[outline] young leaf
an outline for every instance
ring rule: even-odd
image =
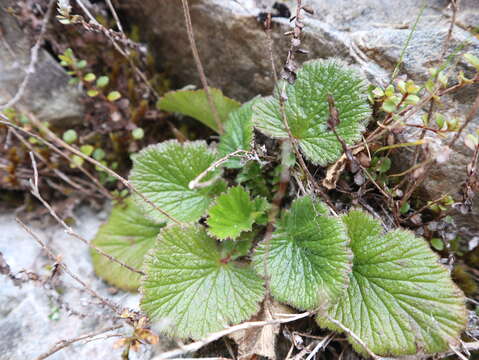
[[[91,82],[95,80],[96,79],[96,75],[92,73],[88,73],[84,76],[84,80],[87,82]]]
[[[219,130],[209,104],[205,91],[202,89],[200,90],[184,90],[172,91],[165,94],[165,96],[158,101],[157,105],[159,109],[183,114],[194,118],[198,120],[215,131]],[[230,112],[240,107],[240,103],[223,95],[220,89],[210,88],[210,92],[217,109],[220,120],[224,123]]]
[[[195,189],[189,189],[189,183],[210,166],[216,159],[216,155],[208,149],[206,142],[198,141],[181,144],[173,139],[159,144],[150,146],[133,156],[133,166],[130,176],[131,183],[146,197],[159,207],[178,220],[186,222],[199,220],[209,206],[213,196],[222,192],[226,187],[224,182],[220,180],[210,185]],[[167,220],[160,212],[154,209],[140,198],[135,196],[135,198],[148,215],[159,221]],[[211,180],[219,175],[219,170],[213,170],[201,181],[206,182]]]
[[[470,53],[467,53],[463,55],[463,56],[468,63],[475,67],[478,72],[479,70],[479,58],[474,55]]]
[[[180,338],[201,338],[212,332],[218,331],[229,325],[238,323],[251,317],[258,309],[258,305],[264,294],[263,280],[249,267],[232,261],[223,261],[217,247],[215,240],[209,237],[204,229],[198,225],[184,227],[173,225],[161,231],[157,245],[145,258],[145,268],[146,275],[142,280],[141,291],[143,295],[140,306],[152,320],[166,320],[167,324],[164,330],[168,335]]]
[[[95,97],[95,96],[99,95],[99,91],[95,89],[91,89],[87,91],[87,95],[91,97]]]
[[[119,204],[114,207],[110,216],[107,222],[101,226],[92,242],[92,244],[118,260],[136,269],[141,269],[144,257],[147,252],[155,243],[159,232],[163,225],[152,222],[144,216],[131,198],[127,198],[123,204]],[[96,274],[111,284],[124,290],[132,291],[136,291],[140,284],[140,276],[137,274],[108,259],[94,250],[91,253]]]
[[[254,221],[263,214],[265,210],[265,201],[261,198],[252,201],[248,192],[241,186],[237,186],[231,188],[225,193],[218,197],[215,204],[210,208],[207,222],[209,226],[209,234],[223,240],[228,238],[233,239],[237,238],[243,231],[251,231]]]
[[[339,301],[329,312],[329,316],[341,323],[355,334],[377,355],[388,356],[410,355],[420,353],[434,353],[448,350],[448,345],[457,343],[466,322],[466,312],[463,295],[453,282],[447,269],[438,263],[438,258],[425,241],[404,230],[397,230],[384,234],[380,223],[362,211],[352,211],[342,218],[347,227],[354,256],[349,288]],[[319,317],[319,323],[336,331],[342,331],[337,326]],[[353,345],[360,353],[365,350],[350,338]]]
[[[83,145],[80,147],[80,151],[84,154],[88,156],[89,156],[93,153],[94,149],[95,148],[91,145],[90,145],[86,144],[88,145]]]
[[[334,99],[335,105],[339,113],[340,122],[336,127],[337,133],[347,144],[351,144],[359,140],[370,112],[367,100],[367,90],[364,82],[354,71],[337,61],[330,61],[316,60],[314,61],[306,62],[297,74],[297,79],[293,85],[285,84],[287,97],[284,108],[287,119],[292,135],[298,140],[301,150],[312,162],[323,166],[338,159],[344,150],[335,135],[328,127],[329,111],[327,98],[330,94]],[[253,107],[253,121],[255,126],[266,135],[281,139],[288,138],[288,134],[281,116],[279,100],[280,89],[285,85],[281,83],[276,86],[275,97],[269,97],[258,100]]]
[[[69,144],[71,144],[75,142],[78,138],[77,132],[75,130],[71,129],[68,130],[64,132],[62,137],[65,142]]]
[[[138,140],[139,140],[143,139],[144,135],[144,131],[143,128],[137,128],[132,131],[132,135],[133,139]]]
[[[267,266],[272,295],[279,301],[287,303],[301,309],[315,309],[320,306],[328,306],[347,288],[348,274],[351,268],[351,252],[348,246],[348,239],[346,229],[339,218],[328,216],[328,210],[322,203],[312,200],[309,196],[295,199],[290,210],[284,213],[277,226],[269,245],[269,260]],[[264,273],[264,260],[266,249],[265,244],[261,244],[254,255],[254,265],[258,272]]]
[[[113,102],[121,98],[121,93],[117,91],[112,91],[107,95],[107,99],[111,102]]]
[[[96,86],[100,88],[106,87],[108,85],[109,81],[109,77],[107,76],[101,76],[97,79],[96,84]]]
[[[253,99],[230,113],[224,127],[225,132],[220,138],[218,149],[219,156],[222,157],[240,149],[248,151],[251,149],[251,145],[253,138],[253,127],[252,118],[253,112],[252,107],[254,103],[255,99]],[[224,163],[225,168],[241,168],[242,166],[241,161],[237,158],[231,158]]]

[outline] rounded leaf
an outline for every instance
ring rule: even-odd
[[[175,140],[171,140],[145,148],[133,157],[133,167],[129,178],[134,187],[157,206],[168,213],[177,220],[185,222],[193,222],[199,219],[205,212],[214,196],[222,192],[225,188],[224,182],[220,180],[208,186],[194,189],[189,189],[189,183],[204,171],[216,160],[216,156],[208,147],[205,141],[190,142],[182,144]],[[148,215],[159,221],[167,220],[161,213],[146,203],[138,196],[134,197]],[[203,179],[203,183],[209,181],[220,174],[219,170],[209,172]]]
[[[121,93],[117,91],[112,91],[107,95],[107,99],[111,102],[113,102],[121,98]]]
[[[184,227],[173,225],[162,230],[156,247],[146,256],[144,270],[147,274],[143,277],[141,290],[142,294],[141,309],[154,321],[164,320],[166,325],[163,329],[166,334],[179,338],[191,338],[198,339],[233,324],[239,323],[249,318],[257,312],[264,295],[263,281],[250,267],[244,264],[223,261],[216,245],[216,241],[208,236],[204,228],[198,225]]]
[[[269,97],[258,100],[253,107],[253,121],[256,128],[265,134],[277,138],[289,138],[280,112],[279,95],[283,86],[285,86],[287,98],[284,108],[287,120],[292,134],[298,141],[300,148],[308,159],[314,163],[324,166],[338,159],[343,152],[343,148],[333,132],[328,127],[328,120],[330,116],[328,101],[328,95],[332,96],[339,114],[339,122],[336,126],[337,134],[348,144],[352,144],[360,139],[370,113],[367,97],[367,89],[364,81],[356,72],[337,60],[315,60],[304,63],[303,67],[298,71],[296,81],[292,84],[279,83],[276,88],[274,97]]]
[[[155,223],[144,216],[131,198],[128,198],[121,204],[116,205],[113,209],[108,221],[100,227],[95,237],[91,243],[111,256],[128,265],[136,269],[141,269],[144,257],[147,252],[155,243],[159,232],[163,225]],[[92,249],[91,253],[96,274],[111,284],[124,290],[131,291],[136,291],[140,284],[140,275],[131,271],[115,262],[112,261]]]
[[[303,197],[295,200],[292,204],[290,210],[286,212],[278,222],[269,245],[269,259],[267,268],[270,279],[270,286],[272,294],[278,301],[287,303],[301,309],[315,309],[321,306],[329,306],[346,289],[348,281],[348,274],[351,268],[351,252],[348,246],[349,241],[347,236],[346,229],[339,218],[328,216],[328,210],[322,203],[315,201],[309,197]],[[266,251],[266,245],[261,243],[254,256],[254,265],[258,272],[264,273],[264,262]]]
[[[75,142],[78,138],[77,132],[75,130],[71,129],[68,130],[64,132],[62,137],[65,142],[69,144],[71,144]]]
[[[447,351],[450,345],[458,343],[460,334],[466,323],[465,297],[452,281],[448,270],[438,262],[438,258],[425,241],[404,230],[396,230],[384,234],[379,222],[361,211],[355,210],[342,218],[347,227],[354,256],[349,288],[338,303],[329,310],[329,316],[339,322],[354,333],[375,353],[382,356],[394,356]],[[341,333],[340,328],[326,319],[319,317],[319,323]],[[365,352],[362,347],[350,338],[353,345],[359,352]]]
[[[185,90],[171,91],[165,94],[157,103],[157,107],[161,110],[180,113],[194,118],[198,120],[215,131],[219,131],[216,121],[209,103],[208,98],[203,88],[199,90]],[[217,110],[220,121],[224,124],[230,112],[240,107],[240,103],[223,95],[221,90],[214,88],[210,88],[210,94]]]

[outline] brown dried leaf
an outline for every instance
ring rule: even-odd
[[[348,160],[347,154],[343,154],[333,165],[329,166],[325,177],[322,182],[322,184],[326,189],[330,190],[335,189],[338,180],[341,174],[344,170],[347,164]],[[350,151],[352,155],[356,155],[363,151],[365,147],[361,146]]]
[[[276,360],[276,338],[280,330],[280,324],[274,324],[261,327],[256,327],[238,331],[230,335],[230,338],[236,342],[238,346],[238,358],[243,360],[252,358],[255,355],[266,357],[273,360]],[[271,305],[267,307],[263,304],[262,310],[250,320],[252,321],[265,321],[272,320],[275,313],[295,313],[292,309],[286,306],[273,301]]]

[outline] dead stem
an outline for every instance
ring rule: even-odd
[[[42,204],[50,213],[53,218],[64,228],[66,233],[71,236],[79,240],[95,251],[109,260],[116,263],[130,271],[142,275],[145,273],[128,265],[113,257],[94,245],[78,234],[60,218],[51,205],[41,196],[38,185],[39,183],[38,173],[35,158],[32,152],[30,152],[30,156],[34,173],[33,182],[30,178],[30,183],[31,191],[32,195],[38,199]]]
[[[305,313],[298,314],[282,319],[275,319],[267,321],[263,321],[245,322],[241,324],[233,326],[212,334],[203,339],[181,347],[177,349],[166,352],[155,357],[151,360],[163,360],[178,357],[186,353],[191,353],[197,351],[208,344],[228,335],[241,330],[244,330],[256,327],[260,327],[268,325],[286,323],[298,320],[312,315],[312,312],[303,312]]]
[[[200,77],[201,82],[206,94],[209,105],[215,121],[218,128],[218,133],[223,134],[224,130],[216,105],[213,100],[204,70],[197,48],[192,25],[188,3],[188,0],[182,0],[182,3],[186,26],[188,37],[196,66]]]
[[[140,192],[125,179],[111,169],[92,158],[84,154],[79,150],[72,146],[66,143],[50,130],[41,123],[34,115],[29,113],[29,117],[31,122],[44,132],[51,140],[69,151],[85,160],[100,168],[106,172],[110,175],[118,180],[126,187],[131,191],[137,195],[144,201],[154,209],[159,212],[166,217],[177,224],[181,225],[182,223],[176,219],[164,210],[157,206],[152,201],[147,198]]]
[[[123,325],[116,325],[107,328],[77,337],[75,338],[62,340],[58,342],[47,351],[36,358],[35,360],[42,360],[46,359],[55,353],[77,342],[84,340],[89,340],[97,336],[123,327]]]
[[[54,145],[41,137],[12,123],[5,115],[0,112],[0,118],[4,120],[0,120],[0,124],[3,124],[11,128],[15,129],[32,137],[44,144],[52,150],[70,162],[70,157]],[[112,197],[107,189],[89,172],[81,165],[77,167],[81,171],[97,186],[99,192],[107,198],[111,199]]]
[[[120,306],[101,296],[82,280],[81,280],[79,276],[70,271],[70,270],[64,262],[60,261],[60,257],[53,252],[49,246],[24,223],[18,218],[16,218],[17,223],[34,239],[52,260],[56,262],[61,269],[67,274],[81,285],[92,297],[96,298],[104,305],[111,309],[115,313],[119,316],[121,316],[123,312]]]

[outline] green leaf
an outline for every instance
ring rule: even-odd
[[[391,83],[385,90],[385,96],[388,98],[393,96],[395,92],[394,86]]]
[[[381,173],[385,173],[390,170],[392,163],[389,157],[382,157],[381,158],[380,157],[376,166],[376,170]]]
[[[466,311],[463,294],[452,281],[448,270],[438,262],[438,258],[423,239],[415,237],[413,233],[400,229],[384,234],[379,222],[361,211],[354,210],[342,218],[347,227],[354,256],[349,288],[339,301],[329,312],[329,316],[338,321],[355,334],[376,354],[382,356],[412,355],[419,353],[434,353],[448,350],[448,345],[457,343],[466,323]],[[342,331],[336,325],[320,317],[319,323],[336,331]],[[349,338],[356,350],[365,352],[351,337]]]
[[[111,102],[113,102],[121,98],[121,93],[117,91],[112,91],[107,95],[107,99]]]
[[[474,151],[479,144],[479,137],[474,134],[467,134],[464,139],[464,143],[466,146],[467,147],[473,151]]]
[[[82,69],[86,67],[87,65],[87,64],[86,60],[81,60],[76,63],[76,67],[79,69]]]
[[[158,234],[163,225],[152,222],[142,214],[141,210],[137,207],[132,199],[128,198],[122,203],[115,206],[107,222],[101,226],[92,242],[92,244],[99,248],[111,256],[128,265],[136,269],[141,269],[145,255],[150,248],[155,244]],[[94,269],[97,275],[116,287],[129,291],[136,291],[140,284],[140,275],[129,270],[115,262],[111,261],[94,250],[91,251]]]
[[[141,140],[144,136],[144,132],[143,128],[137,128],[132,131],[132,137],[136,140]]]
[[[240,257],[245,256],[250,252],[253,242],[256,238],[258,234],[258,231],[252,231],[250,232],[242,233],[240,237],[234,240],[229,239],[222,241],[221,253],[224,258],[230,256],[232,260],[234,260]]]
[[[101,76],[97,79],[96,84],[96,86],[100,88],[103,88],[107,86],[109,82],[109,80],[108,76]]]
[[[292,135],[298,140],[301,149],[308,159],[317,164],[324,166],[338,159],[343,151],[342,147],[333,132],[329,130],[327,122],[330,115],[327,98],[332,94],[341,122],[335,127],[339,135],[347,144],[352,144],[360,139],[370,112],[367,100],[367,89],[363,80],[358,74],[338,61],[315,60],[315,61],[306,62],[297,74],[297,79],[293,85],[280,82],[276,88],[274,97],[269,97],[258,100],[253,107],[253,122],[260,131],[269,136],[281,139],[288,138],[288,134],[284,125],[280,111],[279,96],[282,87],[285,86],[287,98],[284,109]]]
[[[77,155],[73,155],[71,159],[70,167],[73,168],[81,167],[84,163],[84,159],[81,157]]]
[[[93,155],[92,155],[95,160],[100,161],[104,159],[106,155],[105,151],[103,149],[99,148],[94,150]]]
[[[159,109],[183,114],[195,118],[218,133],[219,130],[209,104],[205,91],[202,89],[200,90],[182,90],[169,92],[165,94],[165,96],[158,101],[157,105]],[[210,88],[209,90],[217,109],[219,117],[222,123],[225,122],[230,112],[240,107],[240,103],[223,95],[220,89]]]
[[[479,71],[479,58],[474,55],[470,53],[467,53],[463,55],[463,56],[465,60]]]
[[[209,234],[223,240],[228,238],[233,239],[237,238],[243,231],[251,231],[253,223],[265,212],[265,204],[261,198],[251,199],[249,193],[241,186],[237,186],[231,188],[225,193],[218,197],[215,204],[208,210],[209,217],[207,221],[209,228]]]
[[[406,89],[407,93],[416,95],[420,90],[421,88],[415,84],[413,80],[408,80],[406,84]]]
[[[444,243],[442,239],[438,238],[432,238],[430,241],[432,246],[435,250],[440,251],[444,250]]]
[[[400,213],[402,214],[406,214],[410,210],[410,206],[409,202],[404,202],[400,209]]]
[[[91,145],[82,145],[80,148],[80,150],[84,155],[89,156],[93,153],[94,149],[95,148]]]
[[[444,71],[442,71],[438,73],[438,78],[437,78],[439,82],[442,86],[442,87],[446,88],[448,84],[448,74]]]
[[[435,120],[439,130],[443,128],[445,123],[446,119],[444,115],[440,113],[436,113],[435,116]]]
[[[268,198],[272,196],[270,188],[269,177],[265,175],[262,171],[261,164],[256,161],[247,161],[244,165],[239,172],[235,179],[236,183],[244,185],[252,195],[256,196],[260,196]]]
[[[71,129],[68,130],[64,132],[62,137],[65,142],[69,144],[71,144],[75,142],[78,138],[77,132],[75,130]]]
[[[382,105],[381,109],[386,112],[388,113],[392,113],[397,110],[396,109],[397,107],[395,101],[392,99],[386,99]]]
[[[406,84],[406,82],[402,80],[399,80],[397,83],[397,87],[401,94],[403,94],[407,93]]]
[[[269,245],[269,258],[267,266],[272,295],[279,301],[287,303],[301,309],[315,309],[321,306],[328,306],[347,288],[348,274],[351,268],[351,252],[348,246],[348,239],[346,229],[339,218],[328,216],[328,210],[322,203],[312,200],[309,196],[296,199],[293,203],[290,210],[285,212],[279,222]],[[255,267],[259,273],[264,273],[264,261],[267,246],[263,243],[258,248],[253,259]]]
[[[383,90],[379,87],[375,87],[372,91],[373,96],[376,98],[380,98],[384,96],[385,95]]]
[[[98,95],[99,95],[99,91],[95,89],[91,89],[87,91],[87,95],[90,97],[94,97]]]
[[[404,102],[405,105],[414,105],[418,104],[420,100],[419,96],[411,94],[409,95],[408,95]]]
[[[229,325],[240,323],[255,314],[264,295],[263,281],[249,266],[231,261],[223,261],[214,239],[210,238],[204,229],[198,225],[184,227],[173,225],[162,230],[156,247],[146,256],[144,270],[146,274],[142,281],[141,292],[143,296],[140,307],[154,321],[165,320],[167,324],[162,330],[169,335],[183,339],[190,338],[199,339],[210,333],[221,330]]]
[[[91,82],[95,80],[96,79],[96,75],[93,73],[88,73],[84,76],[84,80],[87,82]]]
[[[195,189],[189,189],[189,183],[204,171],[216,160],[216,156],[208,147],[205,141],[190,142],[181,144],[175,140],[171,140],[155,145],[149,146],[137,154],[132,156],[133,166],[130,176],[130,180],[134,187],[157,206],[162,209],[178,220],[186,222],[198,220],[205,212],[214,196],[222,192],[225,188],[225,184],[221,179],[211,185]],[[139,197],[135,197],[147,214],[158,221],[166,221],[165,217],[159,212],[146,203]],[[206,182],[220,176],[220,170],[210,171],[201,181]]]
[[[253,99],[230,113],[224,127],[225,132],[220,138],[218,149],[219,156],[223,157],[237,150],[244,150],[248,151],[251,150],[251,144],[253,140],[253,127],[252,118],[253,112],[252,107],[254,103],[255,99]],[[242,164],[239,158],[231,158],[223,164],[228,168],[241,168]]]

